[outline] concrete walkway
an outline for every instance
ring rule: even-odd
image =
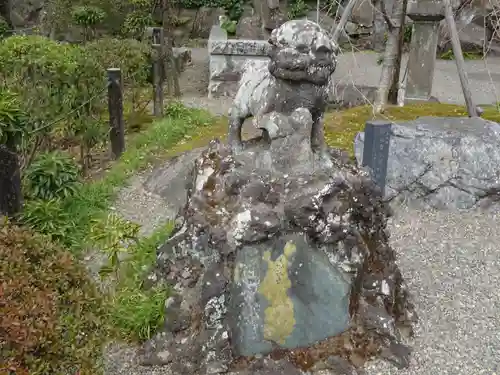
[[[484,60],[466,60],[466,69],[475,104],[494,104],[500,101],[500,57],[491,57]],[[353,83],[357,85],[378,86],[381,72],[381,66],[377,64],[378,54],[373,52],[347,52],[339,56],[337,68],[333,78],[339,83]],[[455,60],[437,60],[432,94],[442,102],[464,104],[464,100],[456,65]],[[404,56],[401,75],[402,80],[405,72],[408,56]]]

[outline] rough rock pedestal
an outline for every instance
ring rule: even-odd
[[[175,374],[300,374],[328,369],[335,374],[355,374],[363,362],[375,356],[386,358],[400,367],[408,366],[410,349],[401,343],[402,334],[411,332],[416,317],[393,250],[389,245],[386,224],[390,214],[389,207],[383,202],[380,190],[339,151],[319,152],[312,147],[312,131],[318,120],[297,100],[297,108],[289,107],[290,113],[268,111],[257,118],[255,125],[266,130],[262,137],[248,141],[236,149],[214,140],[196,160],[187,187],[187,201],[180,213],[172,236],[158,251],[157,266],[149,278],[150,282],[172,285],[172,295],[167,299],[164,330],[145,345],[141,355],[143,363],[171,365]],[[321,72],[308,72],[308,64],[300,77]],[[295,33],[281,32],[292,40]],[[300,27],[301,23],[294,21],[293,26]]]

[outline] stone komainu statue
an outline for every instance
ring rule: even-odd
[[[231,148],[237,151],[242,148],[241,131],[243,123],[246,119],[253,116],[257,126],[260,117],[271,112],[278,112],[288,115],[298,108],[305,108],[310,111],[313,121],[311,133],[311,145],[314,151],[324,150],[324,139],[322,119],[327,103],[330,78],[336,67],[336,56],[338,48],[323,29],[317,24],[308,20],[293,20],[285,23],[273,31],[270,37],[269,62],[255,61],[249,61],[246,65],[240,81],[240,85],[230,112],[230,117],[228,141]]]

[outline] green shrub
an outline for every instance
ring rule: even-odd
[[[68,212],[64,210],[63,202],[57,199],[45,200],[37,199],[26,202],[20,217],[20,221],[25,225],[39,233],[46,235],[51,241],[58,242],[68,247],[75,245],[74,233],[78,230],[76,224],[72,216]]]
[[[5,34],[6,36],[7,31],[9,30],[9,26],[7,22],[4,18],[0,16],[0,38],[2,38]]]
[[[106,322],[107,310],[99,293],[83,268],[78,263],[71,254],[47,240],[10,224],[0,224],[0,273],[2,282],[0,286],[0,332],[2,339],[2,345],[0,349],[0,373],[5,374],[11,373],[36,375],[67,374],[94,375],[100,373],[99,366],[101,362],[102,346],[109,333]]]
[[[150,71],[151,65],[152,49],[148,44],[132,39],[125,39],[103,38],[86,44],[83,48],[88,55],[95,61],[98,66],[98,74],[104,77],[107,68],[120,68],[124,85],[129,85],[136,86],[146,84]]]
[[[72,17],[74,22],[78,25],[84,27],[93,27],[97,25],[103,21],[106,17],[106,13],[101,9],[97,7],[93,6],[75,6],[72,11]]]
[[[24,177],[27,193],[31,198],[48,200],[60,198],[67,198],[73,196],[79,187],[79,166],[67,155],[57,151],[40,154],[28,169]]]
[[[4,144],[13,150],[18,146],[23,137],[29,130],[29,122],[28,117],[22,108],[21,103],[16,95],[8,91],[0,91],[0,144]]]
[[[309,5],[303,0],[293,0],[290,5],[288,15],[290,19],[297,19],[306,16],[306,15],[309,10]]]
[[[158,287],[150,289],[145,289],[143,283],[147,274],[156,263],[156,251],[158,246],[163,244],[170,234],[173,227],[173,222],[169,222],[155,231],[150,237],[142,238],[135,244],[128,249],[128,257],[121,265],[117,288],[114,294],[110,312],[111,323],[122,336],[131,340],[142,341],[150,338],[160,327],[164,320],[164,303],[170,291],[165,287]]]
[[[101,24],[106,17],[106,13],[98,7],[94,6],[77,6],[73,8],[71,16],[74,23],[79,26],[83,28],[84,36],[84,41],[87,41],[95,37],[95,28],[100,24]]]
[[[96,113],[100,113],[105,106],[106,76],[97,74],[100,70],[95,60],[80,47],[67,44],[61,44],[40,36],[13,36],[0,41],[0,90],[8,89],[19,96],[21,103],[33,122],[38,124],[38,127],[47,127],[67,113],[67,118],[47,130],[55,130],[66,136],[74,136],[76,132],[86,121],[90,117]],[[91,98],[95,99],[88,103]]]

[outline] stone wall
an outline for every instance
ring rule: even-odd
[[[208,48],[210,61],[209,65],[210,73],[208,92],[209,97],[213,98],[223,96],[233,97],[236,93],[244,64],[248,59],[257,60],[268,60],[267,54],[269,46],[267,40],[256,40],[228,39],[226,31],[217,25],[214,25],[211,30],[208,44]]]

